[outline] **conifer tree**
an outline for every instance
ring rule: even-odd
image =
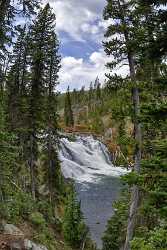
[[[136,58],[138,53],[136,41],[135,31],[137,28],[136,23],[141,20],[137,20],[132,11],[135,7],[134,1],[130,1],[118,0],[117,1],[107,0],[108,4],[104,11],[104,18],[107,20],[112,19],[112,24],[109,26],[105,36],[110,39],[104,43],[105,50],[108,55],[112,55],[114,58],[113,62],[107,64],[111,70],[118,65],[123,64],[127,59],[130,73],[130,79],[132,83],[132,95],[134,110],[133,114],[134,130],[134,134],[136,145],[134,154],[135,162],[134,170],[138,173],[140,172],[141,160],[141,125],[138,119],[140,112],[139,89],[137,84],[136,73]],[[130,209],[129,219],[127,229],[127,234],[126,241],[124,249],[126,250],[130,249],[130,242],[132,239],[134,232],[136,215],[139,203],[139,190],[137,185],[133,185],[132,195]],[[110,75],[107,76],[111,79],[113,78]]]
[[[112,23],[108,28],[106,36],[109,40],[104,43],[106,54],[114,56],[114,60],[107,66],[112,70],[117,65],[125,64],[128,61],[130,72],[130,77],[132,89],[132,93],[134,108],[134,112],[133,116],[135,137],[135,165],[134,169],[137,176],[142,175],[144,170],[144,166],[141,173],[141,140],[140,115],[139,90],[139,82],[144,80],[148,90],[152,95],[153,99],[157,90],[156,85],[156,81],[160,82],[162,80],[161,75],[161,66],[162,58],[165,58],[165,51],[161,46],[162,55],[160,52],[157,45],[158,38],[162,35],[163,37],[163,28],[166,22],[160,23],[159,14],[164,12],[154,7],[154,3],[160,1],[115,1],[109,0],[106,8],[104,12],[105,19],[111,19]],[[126,241],[124,246],[124,250],[131,249],[131,243],[130,243],[134,236],[134,232],[136,228],[136,216],[139,211],[138,207],[139,205],[139,189],[143,189],[137,181],[133,181],[133,185],[131,201],[127,228]],[[141,241],[138,241],[139,245],[138,246],[134,240],[132,249],[144,249],[144,242],[141,248],[139,248]],[[145,140],[145,132],[149,131],[147,135],[150,142],[150,135],[154,131],[147,129],[144,133],[143,139]],[[111,83],[114,77],[109,74],[108,77]],[[154,89],[150,87],[150,82],[155,84]],[[140,200],[141,210],[144,202]],[[146,170],[145,174],[149,175]],[[145,219],[141,216],[142,221]],[[147,194],[145,199],[148,199]],[[147,158],[149,154],[146,153]],[[119,245],[118,248],[123,246]],[[128,82],[129,78],[127,78]]]
[[[7,78],[6,87],[7,85],[8,101],[8,119],[9,129],[16,132],[17,127],[17,131],[22,124],[23,127],[23,121],[25,117],[22,117],[24,114],[22,105],[25,100],[26,96],[27,87],[28,79],[28,69],[27,71],[28,64],[27,60],[28,54],[28,38],[26,32],[26,27],[22,28],[18,26],[17,28],[19,35],[18,33],[18,38],[13,50],[13,52],[10,58],[10,67]],[[24,123],[26,123],[25,120]]]
[[[96,95],[97,101],[101,101],[101,86],[100,81],[97,85],[96,91]]]
[[[93,84],[91,81],[89,88],[88,99],[88,103],[89,111],[92,111],[93,102],[94,98],[94,93]]]
[[[48,183],[50,195],[50,200],[53,207],[54,203],[56,194],[60,191],[60,185],[62,184],[61,179],[61,175],[60,164],[57,151],[58,149],[58,136],[57,132],[58,126],[57,118],[58,120],[57,109],[57,100],[56,87],[58,83],[58,72],[60,68],[60,56],[58,55],[58,51],[59,45],[56,34],[55,33],[52,29],[52,33],[49,39],[48,44],[48,68],[46,74],[47,97],[46,112],[46,122],[47,120],[46,126],[47,130],[46,131],[47,135],[46,142],[46,155],[47,153],[46,162],[48,168],[46,168],[46,175],[47,177],[46,182]],[[55,15],[52,15],[53,20],[55,19]]]
[[[53,60],[53,58],[48,57],[48,51],[52,49],[53,52],[53,42],[56,42],[53,34],[55,26],[55,15],[51,11],[49,4],[47,4],[40,12],[31,29],[32,42],[31,53],[32,62],[31,63],[31,70],[32,72],[30,90],[29,119],[29,129],[30,133],[29,146],[29,162],[31,177],[31,187],[33,198],[35,199],[37,191],[37,170],[36,161],[38,157],[38,147],[37,140],[38,142],[38,137],[42,130],[45,129],[45,97],[47,87],[51,95],[54,87],[53,83],[56,79],[55,70],[55,62],[51,66],[51,61],[48,65],[48,60]],[[58,49],[55,46],[54,44],[54,49]],[[50,101],[48,105],[52,105]],[[48,72],[49,74],[49,81],[48,78]],[[56,60],[56,64],[58,63]],[[50,68],[53,66],[54,68]],[[50,96],[49,99],[52,97]]]
[[[65,124],[66,126],[73,127],[74,125],[73,110],[72,112],[71,98],[69,88],[69,86],[68,86],[65,99],[65,106],[64,110]]]
[[[74,190],[74,188],[73,186],[68,195],[66,203],[65,212],[63,222],[63,229],[64,237],[67,243],[71,246],[77,248],[79,248],[82,242],[82,239],[86,229],[83,223],[83,217],[81,211],[80,204],[81,203],[77,201],[76,194]]]
[[[78,93],[76,89],[74,87],[72,95],[72,102],[74,105],[74,106],[78,105]]]
[[[15,29],[14,31],[13,21],[16,16],[22,14],[28,16],[35,14],[35,10],[39,7],[39,0],[25,0],[17,1],[5,0],[1,0],[0,3],[0,83],[2,87],[3,71],[3,66],[7,56],[7,52],[6,45],[7,43],[8,45],[12,43],[12,39],[14,35]]]

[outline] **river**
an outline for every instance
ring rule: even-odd
[[[86,137],[77,136],[75,141],[71,141],[66,138],[61,138],[61,149],[59,153],[60,159],[62,163],[62,171],[65,177],[73,179],[75,181],[75,185],[79,200],[81,200],[81,208],[85,219],[85,223],[89,228],[92,240],[94,240],[100,250],[102,247],[102,237],[108,220],[114,213],[112,205],[118,199],[122,185],[120,180],[120,176],[125,174],[128,172],[123,168],[119,167],[115,167],[112,163],[111,155],[105,145],[99,141],[90,136]]]

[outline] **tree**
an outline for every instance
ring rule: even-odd
[[[108,28],[106,35],[109,39],[104,43],[106,54],[114,56],[114,60],[107,66],[112,70],[116,65],[120,65],[128,61],[130,71],[130,86],[132,86],[132,93],[134,108],[133,116],[135,140],[135,161],[134,172],[127,177],[127,182],[132,188],[132,193],[130,209],[127,228],[126,241],[123,249],[145,249],[143,248],[135,248],[140,242],[142,247],[152,240],[152,230],[156,230],[156,236],[160,233],[159,228],[164,229],[162,225],[163,217],[161,217],[158,204],[155,202],[167,192],[163,186],[164,193],[162,193],[161,185],[164,181],[162,174],[163,157],[158,158],[159,152],[158,146],[155,151],[150,146],[150,141],[155,143],[155,138],[161,141],[159,144],[163,147],[164,132],[166,129],[162,124],[160,117],[164,116],[164,100],[165,88],[164,81],[165,75],[162,75],[162,60],[166,58],[165,45],[162,46],[165,37],[164,27],[167,21],[161,17],[167,12],[161,7],[162,1],[109,1],[104,13],[106,19],[112,19],[112,23]],[[144,104],[140,108],[139,97],[139,92],[142,96],[142,101],[144,100],[146,104],[146,111],[150,114],[146,122],[142,115]],[[143,133],[142,144],[143,158],[145,158],[145,164],[141,159],[141,131],[140,124],[142,120]],[[109,83],[113,81],[114,76],[108,74]],[[158,247],[164,246],[165,243],[162,240]],[[133,241],[131,246],[131,241],[135,235],[138,239]],[[167,203],[162,199],[162,208]],[[139,189],[142,194],[139,201]],[[123,83],[129,81],[128,76]],[[156,174],[153,170],[156,164]],[[157,105],[162,108],[157,110]],[[143,230],[143,238],[140,230]],[[153,247],[157,249],[156,243]],[[164,6],[167,1],[163,1]],[[150,240],[146,238],[150,235]],[[123,247],[119,244],[118,248]],[[148,184],[148,178],[150,181]]]
[[[93,110],[92,109],[94,98],[94,93],[93,84],[91,81],[89,88],[88,99],[88,103],[89,111]]]
[[[60,66],[56,66],[60,63],[57,56],[55,61],[52,57],[48,57],[48,52],[52,51],[56,49],[57,51],[57,42],[56,38],[54,34],[55,24],[55,16],[52,12],[48,3],[40,12],[37,17],[31,29],[32,44],[31,51],[31,77],[30,92],[29,115],[29,129],[30,133],[29,138],[29,163],[31,178],[31,185],[32,195],[35,200],[37,189],[37,168],[36,163],[38,156],[38,137],[41,131],[45,129],[45,114],[46,116],[45,107],[45,100],[46,88],[48,91],[49,100],[48,105],[52,105],[51,97],[53,94],[53,90],[54,88],[53,83],[57,78],[57,73]],[[54,122],[49,120],[47,126],[50,122]],[[53,56],[55,58],[55,50]],[[48,125],[52,127],[52,124]]]
[[[127,190],[125,190],[121,197],[120,201],[119,201],[114,204],[115,212],[115,213],[108,222],[106,229],[106,230],[102,239],[103,239],[103,250],[113,250],[120,249],[120,246],[124,245],[125,237],[124,231],[126,230],[127,223],[128,209],[128,205],[129,199]]]
[[[25,0],[17,1],[5,0],[1,0],[0,3],[0,83],[2,88],[3,74],[4,76],[3,68],[7,55],[8,55],[6,47],[7,43],[9,46],[12,42],[12,39],[14,35],[15,30],[14,29],[13,22],[14,18],[18,15],[29,16],[33,14],[35,14],[35,10],[39,7],[39,0]]]
[[[48,183],[50,195],[50,200],[53,207],[54,203],[56,194],[60,191],[62,180],[60,165],[60,161],[59,161],[57,152],[58,148],[58,136],[57,132],[58,126],[57,118],[58,120],[57,107],[57,100],[56,87],[58,83],[58,72],[60,68],[60,56],[58,55],[59,43],[56,35],[54,31],[53,31],[49,39],[48,44],[48,69],[46,73],[47,98],[46,111],[46,134],[47,134],[46,138],[45,149],[47,157],[45,162],[48,167],[45,172],[46,172],[46,182]],[[54,14],[53,17],[54,19]]]
[[[100,82],[98,82],[96,90],[96,95],[97,101],[101,101],[101,86]]]
[[[26,121],[24,114],[27,113],[22,111],[27,107],[24,107],[27,95],[28,73],[27,66],[28,68],[27,56],[28,58],[28,46],[29,40],[26,31],[26,27],[21,28],[20,26],[17,27],[18,33],[18,38],[15,44],[12,55],[10,57],[10,67],[8,72],[6,85],[7,89],[8,99],[8,120],[9,130],[17,132],[21,126],[23,130],[23,125],[25,125]]]
[[[75,126],[74,125],[74,121],[72,108],[71,103],[71,98],[70,96],[69,85],[66,93],[65,102],[64,114],[65,120],[65,125],[71,127]]]
[[[126,59],[128,62],[130,74],[130,79],[132,83],[132,95],[134,110],[133,114],[134,130],[134,134],[136,145],[134,154],[135,162],[134,170],[138,173],[140,172],[141,158],[141,126],[140,122],[138,118],[140,114],[139,90],[136,77],[136,65],[135,60],[138,51],[135,42],[136,42],[135,29],[137,29],[136,22],[136,17],[133,15],[134,1],[128,1],[120,0],[116,1],[108,0],[108,4],[104,11],[104,16],[105,20],[112,19],[112,24],[109,26],[105,36],[111,40],[104,42],[105,51],[109,55],[113,55],[114,59],[113,62],[108,64],[108,68],[112,69],[119,64],[124,63]],[[126,242],[124,248],[126,250],[130,249],[130,242],[132,239],[134,232],[136,215],[139,203],[139,190],[136,184],[133,187],[132,194],[127,232]],[[110,74],[108,77],[110,78]]]
[[[65,209],[64,217],[63,222],[63,229],[64,237],[67,243],[71,246],[77,248],[79,248],[82,242],[82,239],[86,229],[83,223],[83,219],[80,207],[80,202],[78,202],[76,198],[76,194],[74,190],[74,188],[73,186],[68,195],[66,204]]]

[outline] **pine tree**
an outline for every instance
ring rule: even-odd
[[[16,16],[22,14],[28,16],[35,14],[35,10],[39,7],[39,0],[27,0],[17,1],[5,0],[1,0],[0,3],[0,79],[1,89],[2,87],[2,83],[4,76],[3,67],[4,69],[4,64],[8,54],[6,47],[7,43],[9,46],[12,42],[13,37],[15,31],[13,25],[13,21]]]
[[[88,103],[89,111],[92,111],[92,109],[94,98],[94,93],[93,84],[91,81],[89,88],[88,99]]]
[[[137,29],[136,22],[137,20],[132,11],[135,7],[133,1],[128,1],[120,0],[116,1],[108,0],[108,4],[104,12],[104,16],[105,20],[112,19],[114,23],[109,26],[105,36],[111,39],[104,43],[105,50],[108,55],[113,55],[114,59],[113,62],[108,64],[108,68],[112,69],[118,65],[122,64],[126,59],[128,62],[130,74],[130,79],[133,85],[132,90],[132,95],[134,110],[133,120],[134,122],[134,134],[136,145],[134,154],[135,162],[134,170],[138,173],[140,172],[141,158],[141,127],[140,123],[138,119],[140,112],[139,89],[137,84],[136,73],[136,65],[135,60],[138,51],[136,47],[137,46],[136,42],[135,29]],[[135,184],[133,187],[131,201],[129,218],[127,230],[127,236],[125,245],[124,249],[126,250],[130,249],[130,242],[132,239],[134,232],[136,215],[139,203],[139,189]],[[108,77],[111,79],[110,74]]]
[[[74,87],[72,94],[72,102],[74,106],[77,106],[78,104],[78,93],[76,89]]]
[[[100,81],[97,85],[96,92],[96,97],[97,101],[101,101],[101,86]]]
[[[56,87],[58,83],[58,72],[60,68],[60,56],[58,55],[58,51],[59,45],[56,34],[55,34],[54,30],[53,30],[48,43],[48,70],[46,73],[47,98],[46,113],[46,121],[47,121],[46,125],[47,129],[46,132],[47,136],[46,141],[46,152],[47,156],[46,159],[47,159],[46,163],[48,167],[47,169],[46,167],[46,177],[47,175],[46,182],[48,183],[50,195],[50,200],[53,207],[54,203],[56,194],[60,191],[62,183],[62,179],[61,175],[60,164],[57,151],[58,149],[58,136],[57,132],[58,126],[57,118],[58,120],[57,109],[57,100]],[[55,17],[53,14],[52,18],[55,19]]]
[[[69,85],[66,93],[65,102],[64,114],[65,120],[65,125],[69,127],[73,127],[74,125],[73,110],[72,112],[71,100],[69,88]]]
[[[47,87],[50,92],[51,93],[47,95],[52,95],[53,87],[54,89],[53,83],[57,78],[57,67],[55,72],[55,64],[50,62],[48,65],[48,60],[53,60],[53,58],[48,58],[48,51],[53,49],[53,42],[56,42],[53,34],[55,26],[55,15],[51,11],[49,4],[47,4],[43,10],[41,10],[31,29],[32,44],[31,53],[32,62],[31,63],[31,73],[32,71],[31,80],[30,96],[29,113],[29,129],[30,133],[29,140],[29,162],[31,178],[31,185],[32,195],[35,200],[37,189],[37,168],[36,163],[38,156],[38,137],[41,131],[45,129],[45,96]],[[50,101],[48,105],[52,105]],[[49,81],[48,78],[48,72],[49,74]],[[58,49],[55,46],[54,49]],[[51,96],[48,98],[51,99]],[[58,63],[56,60],[56,64]],[[54,68],[50,68],[53,66]]]
[[[18,31],[18,38],[16,43],[15,44],[12,55],[10,57],[10,67],[6,82],[8,97],[8,123],[11,131],[15,131],[16,133],[16,129],[19,130],[19,127],[23,126],[23,120],[25,119],[22,105],[24,102],[26,97],[28,78],[28,72],[27,68],[28,66],[27,62],[28,52],[28,40],[26,32],[26,27],[22,28],[21,27],[17,27]]]
[[[157,44],[158,38],[163,36],[163,29],[165,22],[159,22],[159,14],[166,12],[157,9],[154,5],[155,2],[157,3],[160,1],[117,1],[109,1],[104,13],[106,19],[112,19],[112,23],[108,28],[106,35],[106,37],[110,39],[104,43],[106,54],[114,56],[114,60],[107,66],[112,70],[116,65],[120,65],[127,61],[130,69],[130,86],[132,86],[132,93],[134,108],[134,112],[133,117],[135,133],[135,171],[129,179],[130,186],[133,186],[131,200],[130,211],[127,228],[126,241],[124,246],[124,250],[131,249],[130,241],[139,233],[138,243],[138,247],[134,248],[136,243],[134,239],[133,244],[133,249],[146,249],[140,238],[140,222],[136,220],[137,218],[142,221],[142,223],[146,222],[147,231],[152,222],[152,231],[157,222],[153,220],[154,215],[151,213],[151,209],[155,209],[149,207],[150,213],[147,209],[147,214],[150,221],[144,218],[140,211],[141,210],[147,208],[147,202],[152,203],[153,199],[151,198],[153,194],[149,197],[144,185],[142,186],[139,180],[149,177],[151,172],[144,169],[146,165],[149,166],[148,160],[147,162],[145,166],[141,160],[141,137],[140,126],[141,116],[139,98],[139,84],[144,82],[144,85],[151,97],[151,103],[153,99],[158,100],[161,95],[162,98],[164,89],[161,84],[164,80],[161,75],[162,59],[166,57],[165,49],[161,48],[162,53],[159,53],[159,47]],[[156,129],[149,126],[146,128],[143,127],[143,139],[149,149],[150,139],[157,134]],[[143,155],[147,160],[150,159],[150,154],[156,155],[156,152],[152,153],[151,151],[144,149],[145,143],[143,146]],[[150,96],[143,90],[142,95],[145,99],[145,101],[150,101]],[[151,113],[148,120],[154,127],[156,118],[150,119]],[[139,202],[139,191],[144,189],[146,193],[142,192],[140,203]],[[108,74],[109,83],[113,81],[113,76]],[[165,130],[159,125],[158,124],[160,130],[158,134]],[[154,101],[152,108],[152,113],[156,106]],[[159,90],[158,88],[161,88],[161,94],[157,96]],[[129,82],[129,77],[124,81],[123,83]],[[152,188],[149,182],[147,189]],[[123,246],[120,244],[117,249]],[[155,179],[151,175],[150,179]],[[146,207],[142,208],[145,203]],[[118,76],[116,80],[120,80]],[[155,85],[159,83],[159,87]],[[142,84],[140,88],[144,88]],[[156,180],[160,180],[158,176]],[[161,186],[160,182],[157,186]],[[142,162],[142,168],[140,167]],[[138,210],[140,204],[140,210]],[[151,231],[151,237],[153,235]]]
[[[67,243],[71,246],[77,248],[79,248],[82,242],[82,239],[86,229],[83,223],[83,217],[81,212],[80,203],[81,202],[78,202],[76,198],[76,194],[74,190],[74,188],[73,186],[69,193],[67,198],[64,216],[63,223],[63,229],[64,237]]]

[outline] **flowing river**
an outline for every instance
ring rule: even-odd
[[[119,177],[127,173],[126,169],[119,167],[115,167],[112,163],[111,156],[107,148],[104,144],[90,136],[86,137],[78,136],[75,141],[71,141],[66,138],[62,138],[60,143],[61,147],[59,154],[60,159],[62,162],[62,172],[66,178],[70,178],[74,180],[78,197],[81,201],[81,207],[85,220],[86,225],[88,226],[90,231],[91,237],[96,243],[99,249],[103,248],[102,247],[102,237],[108,220],[113,214],[113,210],[112,206],[113,202],[117,200],[119,196],[121,188],[121,182]]]

